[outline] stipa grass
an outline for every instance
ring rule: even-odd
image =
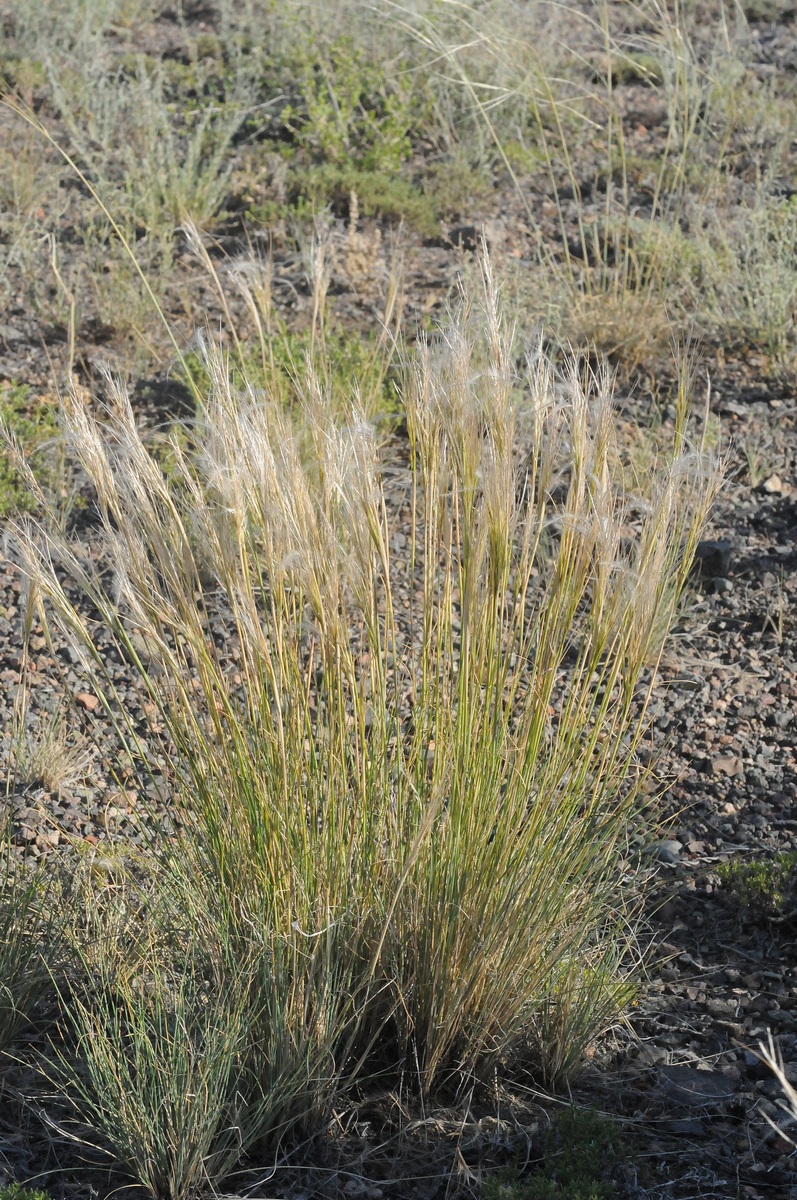
[[[173,1121],[175,1059],[212,1062],[221,1086],[190,1087],[179,1103],[201,1105],[202,1168],[213,1183],[229,1168],[230,1152],[321,1120],[352,1080],[407,1071],[426,1094],[489,1076],[508,1055],[531,1045],[540,1077],[551,1082],[573,1073],[583,1047],[615,1019],[629,991],[620,966],[633,918],[621,878],[625,833],[642,777],[635,753],[646,726],[644,673],[657,659],[719,478],[715,465],[687,446],[681,410],[674,445],[642,502],[625,493],[614,464],[610,381],[573,368],[560,378],[541,354],[530,354],[523,375],[485,260],[482,287],[406,365],[403,401],[408,432],[408,536],[403,559],[394,549],[386,473],[373,431],[355,406],[346,425],[334,424],[319,376],[307,368],[300,418],[232,380],[222,355],[206,349],[207,392],[188,438],[174,438],[168,480],[142,443],[126,391],[112,383],[102,421],[77,394],[64,404],[67,437],[96,491],[103,547],[96,571],[53,529],[18,523],[14,550],[47,628],[77,649],[131,753],[145,770],[151,759],[87,624],[62,583],[65,573],[84,590],[130,662],[162,725],[170,801],[182,811],[185,833],[151,849],[153,885],[137,909],[152,934],[141,995],[140,939],[95,936],[83,966],[84,998],[69,1011],[87,1069],[75,1075],[78,1100],[154,1195],[183,1196],[197,1183],[196,1157],[189,1153],[197,1124],[183,1108]],[[224,998],[236,1020],[224,1022],[202,997]]]
[[[32,870],[23,871],[10,851],[7,828],[0,826],[0,1063],[17,1035],[33,1019],[37,1004],[48,990],[51,980],[45,961],[47,953],[53,961],[57,956],[57,939],[51,906],[48,902],[48,888],[43,872]]]

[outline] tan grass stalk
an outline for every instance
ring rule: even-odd
[[[797,1122],[797,1089],[786,1074],[780,1049],[776,1045],[770,1029],[766,1043],[759,1043],[758,1055],[763,1063],[773,1072],[783,1091],[783,1098],[778,1105],[787,1117],[790,1125]],[[769,1114],[764,1114],[767,1121],[770,1125],[781,1137],[795,1145],[794,1140],[786,1133],[784,1129],[771,1118]]]

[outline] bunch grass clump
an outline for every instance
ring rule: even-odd
[[[48,955],[52,961],[57,940],[52,912],[48,904],[48,891],[43,872],[23,867],[16,859],[9,841],[7,827],[0,826],[0,1067],[6,1053],[18,1035],[33,1019],[37,1004],[48,990],[51,977],[47,967]]]
[[[411,1078],[424,1096],[490,1077],[511,1055],[526,1054],[540,1078],[552,1084],[573,1074],[585,1046],[616,1019],[630,991],[623,958],[632,942],[634,903],[623,880],[623,853],[644,775],[635,755],[646,728],[646,691],[719,479],[716,465],[688,445],[682,404],[672,452],[661,460],[643,501],[627,494],[616,466],[610,380],[575,363],[561,376],[534,346],[522,366],[485,258],[480,291],[462,297],[449,322],[405,361],[402,401],[408,434],[403,461],[389,463],[355,398],[345,424],[334,420],[322,380],[308,360],[299,404],[287,410],[231,372],[223,353],[204,347],[206,386],[194,424],[172,443],[168,478],[142,442],[125,388],[112,382],[99,418],[80,393],[64,401],[67,440],[94,487],[102,537],[95,567],[52,527],[18,522],[13,547],[49,635],[72,643],[128,750],[181,815],[180,835],[150,846],[153,884],[135,908],[152,937],[93,937],[70,1018],[78,1054],[72,1085],[79,1102],[155,1196],[183,1197],[204,1173],[215,1184],[248,1147],[321,1122],[355,1080]],[[157,714],[167,775],[160,776],[74,590],[86,595]]]
[[[66,1040],[51,1066],[53,1080],[65,1087],[81,1120],[110,1138],[116,1158],[131,1170],[150,1196],[178,1197],[192,1193],[210,1179],[223,1177],[248,1147],[252,1130],[260,1132],[263,1081],[252,1079],[245,1037],[251,1035],[248,991],[251,981],[245,969],[228,961],[223,978],[208,969],[207,947],[200,944],[198,955],[174,923],[164,879],[160,880],[161,893],[145,899],[130,882],[98,900],[85,891],[83,897],[89,925],[104,942],[101,948],[73,937],[77,969],[68,992],[61,994]]]

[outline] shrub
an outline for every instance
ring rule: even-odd
[[[315,31],[294,44],[290,70],[298,74],[301,103],[297,106],[285,105],[280,117],[300,145],[304,145],[323,161],[349,163],[368,171],[395,172],[410,152],[409,129],[415,115],[411,103],[410,73],[402,69],[403,64],[381,62],[358,45],[350,34],[342,34],[326,44]]]

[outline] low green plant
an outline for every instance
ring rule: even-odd
[[[14,91],[27,105],[32,105],[35,91],[45,85],[47,81],[47,74],[45,66],[40,60],[28,56],[17,58],[4,55],[0,59],[0,88],[3,92],[8,91]]]
[[[750,862],[729,862],[718,867],[718,874],[723,884],[745,910],[753,917],[779,922],[797,919],[797,852],[784,852],[767,859]]]
[[[485,156],[480,160],[466,153],[462,147],[457,147],[452,151],[444,155],[425,169],[420,184],[423,193],[427,198],[436,217],[457,218],[467,218],[478,212],[494,193],[495,183],[490,158]]]
[[[300,145],[308,148],[317,159],[333,163],[348,163],[363,170],[388,174],[395,171],[410,152],[409,130],[416,117],[412,107],[412,86],[410,74],[369,54],[346,32],[332,39],[319,38],[316,31],[308,30],[310,36],[295,42],[292,48],[291,71],[297,74],[302,104],[283,106],[280,119]]]
[[[243,962],[228,962],[223,976],[214,975],[209,959],[196,955],[185,930],[171,928],[162,901],[173,893],[172,888],[144,901],[129,879],[114,882],[113,896],[96,925],[102,940],[96,947],[85,943],[85,929],[74,939],[79,967],[63,1000],[64,1049],[59,1049],[52,1073],[86,1121],[102,1132],[121,1162],[129,1168],[151,1196],[176,1199],[193,1194],[201,1182],[222,1178],[250,1144],[252,1126],[260,1133],[258,1100],[262,1108],[266,1076],[255,1077],[251,1048],[251,978]],[[118,901],[122,896],[129,913],[135,911],[135,926]],[[163,944],[166,937],[172,941],[168,954]]]
[[[320,164],[294,167],[287,175],[289,207],[284,210],[298,216],[315,213],[329,204],[334,210],[348,212],[352,191],[357,195],[360,212],[365,216],[378,216],[389,222],[402,221],[422,235],[431,236],[439,232],[439,220],[434,199],[401,175],[359,167],[349,163],[326,162]]]
[[[747,480],[751,488],[757,488],[770,476],[774,474],[779,464],[773,444],[772,436],[751,432],[746,435],[742,443],[741,448],[745,463]]]
[[[296,333],[284,331],[269,342],[269,356],[265,378],[259,347],[249,346],[241,362],[231,363],[231,372],[235,387],[245,382],[249,385],[267,389],[270,399],[288,409],[295,409],[302,403],[303,377],[309,369],[315,372],[326,394],[330,410],[341,417],[349,411],[355,389],[369,421],[381,422],[397,417],[399,411],[397,371],[385,361],[385,348],[380,346],[377,339],[354,331],[332,329],[326,331],[323,340],[314,338],[311,331]],[[186,355],[186,363],[199,390],[204,392],[210,383],[206,357],[200,349]]]
[[[538,1145],[532,1146],[533,1164],[521,1174],[510,1170],[502,1172],[496,1179],[486,1181],[482,1189],[485,1200],[614,1200],[618,1193],[617,1171],[627,1150],[617,1124],[595,1112],[573,1108],[555,1116],[550,1129],[541,1135]]]
[[[50,1194],[44,1190],[31,1188],[19,1183],[12,1183],[0,1186],[0,1200],[51,1200]]]
[[[58,438],[57,401],[53,398],[34,398],[27,386],[1,382],[0,387],[0,421],[17,441],[20,450],[34,465],[38,464],[43,483],[52,482],[56,474],[54,467],[57,457],[48,456],[52,469],[44,469],[40,452],[46,447],[52,448],[52,443]],[[0,517],[7,517],[14,512],[31,508],[35,503],[22,474],[15,466],[10,456],[4,453],[0,458]]]

